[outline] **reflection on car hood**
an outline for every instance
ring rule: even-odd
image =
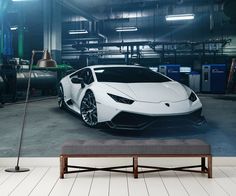
[[[105,83],[106,85],[117,90],[131,98],[137,101],[148,102],[165,102],[163,101],[172,102],[176,102],[188,99],[188,96],[186,91],[184,87],[179,83],[174,81],[169,81],[171,82],[155,83],[116,83],[108,82],[110,83]]]

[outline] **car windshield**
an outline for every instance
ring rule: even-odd
[[[156,83],[167,82],[171,80],[162,75],[147,68],[135,67],[104,67],[102,68],[96,68],[94,69],[97,79],[98,82],[108,82],[127,83]]]

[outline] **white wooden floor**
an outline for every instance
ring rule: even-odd
[[[221,196],[227,195],[236,196],[236,167],[230,166],[225,167],[221,166],[214,167],[213,171],[214,179],[208,179],[206,175],[193,173],[176,172],[172,171],[158,173],[142,174],[135,180],[131,174],[114,173],[98,171],[99,172],[93,172],[74,174],[69,174],[65,175],[65,179],[59,179],[59,166],[35,166],[30,168],[30,172],[22,173],[8,173],[3,170],[7,167],[0,167],[0,196],[5,196],[9,195],[14,196],[44,196],[48,195],[53,196],[122,196],[166,196],[170,195],[177,196],[183,196],[187,195],[196,196],[206,196],[204,195]]]

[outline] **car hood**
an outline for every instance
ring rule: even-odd
[[[148,102],[165,102],[163,101],[171,102],[175,102],[182,101],[188,99],[188,96],[186,91],[184,87],[179,83],[174,81],[169,81],[171,82],[155,83],[106,83],[106,85],[133,99],[137,101]]]

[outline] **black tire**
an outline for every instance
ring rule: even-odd
[[[59,85],[58,92],[58,105],[60,109],[65,109],[66,107],[64,99],[64,93],[62,85]]]
[[[82,119],[86,125],[88,125],[90,127],[97,127],[98,123],[97,116],[97,109],[96,100],[94,95],[92,91],[88,90],[85,94],[81,102],[81,105],[80,110]]]

